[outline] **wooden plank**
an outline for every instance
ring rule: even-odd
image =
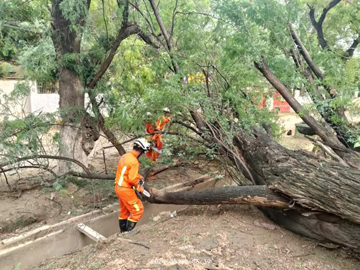
[[[84,234],[94,241],[97,242],[97,241],[101,241],[106,240],[106,237],[105,237],[91,228],[82,223],[78,223],[80,224],[77,224],[77,229]]]

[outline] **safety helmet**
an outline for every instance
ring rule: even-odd
[[[152,113],[150,112],[146,112],[146,116],[148,117],[152,116]]]
[[[164,107],[166,108],[163,108],[163,112],[170,113],[170,109],[168,107]]]
[[[143,151],[147,151],[150,150],[150,146],[151,146],[149,142],[144,138],[138,138],[140,139],[136,139],[134,143],[134,146],[139,146]]]

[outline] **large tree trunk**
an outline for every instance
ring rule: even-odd
[[[66,69],[61,69],[60,74],[59,86],[60,104],[60,109],[66,111],[65,117],[63,118],[64,122],[60,130],[60,156],[69,157],[78,160],[82,163],[87,166],[87,157],[81,145],[82,135],[81,114],[79,113],[84,107],[84,93],[79,76],[73,71]],[[79,168],[71,163],[63,161],[58,161],[58,173],[65,173],[68,171],[77,171]]]
[[[321,242],[326,242],[335,243],[342,246],[358,249],[360,246],[360,225],[350,222],[347,220],[338,218],[338,217],[321,213],[315,215],[307,214],[303,214],[295,210],[288,210],[264,208],[259,209],[270,219],[274,222],[283,227],[298,234],[314,239]]]
[[[291,151],[278,144],[261,131],[255,130],[252,135],[241,133],[235,137],[234,142],[254,177],[256,186],[248,187],[230,187],[187,192],[163,192],[153,191],[153,197],[150,201],[157,203],[182,204],[207,204],[234,203],[249,204],[260,206],[260,210],[276,223],[292,231],[317,240],[336,243],[347,247],[360,248],[360,199],[358,195],[360,191],[360,171],[354,168],[345,166],[335,162],[323,159],[303,151]]]
[[[241,134],[235,138],[235,144],[243,154],[247,163],[264,181],[269,189],[288,198],[295,207],[290,211],[277,209],[261,208],[264,213],[275,222],[297,233],[320,240],[329,241],[350,247],[360,247],[360,200],[358,195],[360,191],[360,171],[354,168],[341,165],[335,162],[323,159],[303,151],[292,151],[283,147],[259,131],[254,131],[254,135]]]
[[[287,208],[289,207],[288,201],[282,197],[277,195],[265,186],[231,186],[227,187],[209,189],[204,189],[199,191],[177,192],[168,192],[151,189],[152,196],[147,200],[152,203],[166,204],[171,200],[171,204],[191,204],[195,205],[222,204],[249,204],[259,206]]]
[[[78,63],[74,60],[69,64],[74,67],[61,66],[59,69],[59,90],[60,100],[59,105],[63,124],[60,131],[60,155],[78,160],[84,164],[87,164],[87,157],[81,146],[82,134],[81,130],[84,117],[84,92],[79,75],[73,69]],[[52,5],[53,29],[52,38],[57,55],[58,62],[62,64],[64,57],[72,55],[71,59],[77,59],[75,55],[80,53],[81,41],[81,34],[79,28],[84,25],[86,14],[78,14],[79,18],[74,24],[67,20],[62,12],[61,4],[65,2],[61,0],[53,0]],[[70,170],[78,170],[78,167],[75,167],[71,164],[59,160],[58,169],[59,173],[64,173]],[[88,8],[90,4],[90,0],[81,0]]]

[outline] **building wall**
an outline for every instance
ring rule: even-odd
[[[34,113],[47,112],[52,113],[57,111],[59,107],[59,94],[55,93],[38,93],[37,88],[36,82],[29,82],[13,79],[8,79],[6,80],[0,80],[0,89],[3,94],[8,95],[14,90],[16,84],[21,83],[25,83],[29,84],[30,89],[30,93],[27,97],[22,100],[19,100],[17,105],[11,107],[11,112],[14,116],[10,118],[22,117],[30,113]],[[88,107],[88,111],[91,115],[91,106],[87,106],[90,102],[88,95],[89,94],[85,94],[85,107]],[[100,108],[102,113],[105,117],[109,115],[108,111],[105,107]],[[101,99],[100,95],[97,99],[99,103]],[[0,120],[2,120],[4,115],[0,115]],[[5,102],[1,99],[0,97],[0,102]]]
[[[9,115],[13,114],[12,118],[19,117],[23,116],[31,112],[31,105],[30,98],[29,96],[17,101],[17,104],[11,106],[11,107],[8,111],[4,112]],[[18,80],[0,80],[0,90],[1,94],[0,96],[5,95],[9,95],[14,89],[17,83],[25,83],[29,85],[30,89],[30,91],[35,91],[36,93],[36,83],[34,82],[30,82]],[[3,97],[0,97],[0,102],[4,104],[4,100]],[[0,118],[1,120],[5,116],[2,112],[2,114]]]
[[[30,94],[31,112],[35,113],[36,112],[47,112],[52,113],[57,111],[59,107],[59,94],[54,93],[52,94],[42,94],[32,93]]]

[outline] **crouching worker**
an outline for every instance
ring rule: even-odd
[[[135,192],[135,188],[138,192],[143,192],[143,186],[138,182],[144,178],[139,173],[139,168],[140,164],[139,159],[142,154],[150,149],[150,143],[145,138],[142,138],[135,140],[132,150],[122,156],[119,161],[117,168],[115,183],[115,191],[119,200],[120,208],[119,225],[121,233],[131,231],[142,217],[144,208],[142,203],[137,196]]]

